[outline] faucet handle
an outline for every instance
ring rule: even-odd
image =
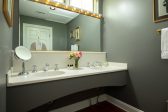
[[[49,70],[49,67],[50,65],[46,63],[44,69],[45,72]]]
[[[33,65],[32,68],[32,72],[34,72],[32,73],[37,72],[37,65]]]
[[[58,70],[59,68],[58,69],[58,64],[55,64],[55,66],[54,70]]]
[[[47,62],[45,66],[48,67],[50,66]]]

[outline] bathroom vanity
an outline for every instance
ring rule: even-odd
[[[81,69],[77,70],[60,69],[58,70],[63,72],[63,74],[53,76],[49,75],[47,75],[50,72],[55,72],[53,71],[48,71],[48,73],[46,71],[46,75],[42,76],[34,74],[30,74],[27,76],[8,76],[8,86],[7,90],[8,100],[8,111],[26,112],[41,105],[71,94],[90,89],[94,88],[110,86],[122,86],[126,85],[127,80],[127,64],[119,63],[109,63],[109,67],[104,67],[97,69],[90,68],[86,67],[81,67]]]

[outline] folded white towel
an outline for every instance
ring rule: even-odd
[[[161,59],[168,59],[168,28],[165,28],[161,30]]]

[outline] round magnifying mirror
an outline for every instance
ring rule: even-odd
[[[15,53],[18,58],[24,61],[30,60],[31,58],[31,51],[25,47],[23,46],[19,46],[15,48]]]

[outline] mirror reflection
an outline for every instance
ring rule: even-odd
[[[20,35],[18,39],[13,41],[18,41],[20,45],[22,45],[33,51],[44,51],[61,50],[65,51],[70,50],[93,51],[100,51],[100,35],[101,37],[100,30],[100,25],[101,20],[99,19],[83,15],[65,10],[38,3],[26,0],[19,0],[19,12],[20,20],[19,24],[20,28]],[[15,45],[15,47],[17,46],[19,45]]]

